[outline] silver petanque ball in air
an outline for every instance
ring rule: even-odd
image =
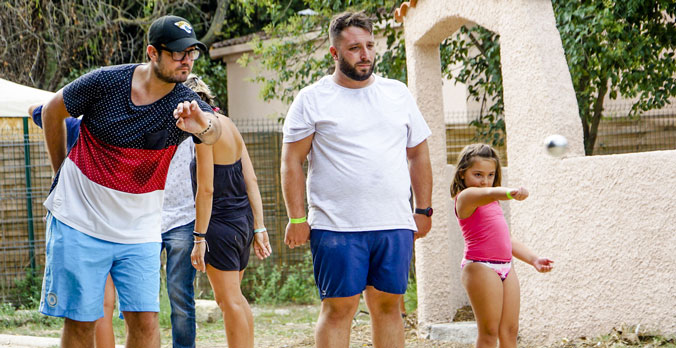
[[[568,142],[566,138],[561,135],[555,134],[548,136],[545,140],[545,147],[548,154],[554,157],[559,157],[563,155],[567,150]]]

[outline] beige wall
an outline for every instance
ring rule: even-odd
[[[210,55],[212,59],[219,58],[225,61],[227,69],[228,111],[229,116],[235,121],[245,119],[276,119],[286,110],[286,106],[278,100],[274,100],[269,102],[263,101],[259,96],[261,85],[250,80],[256,76],[256,73],[260,68],[257,60],[253,60],[246,68],[236,62],[244,54],[252,54],[251,47],[248,43],[243,44],[210,50]]]
[[[536,342],[552,342],[563,337],[593,336],[610,332],[613,327],[641,324],[643,330],[662,330],[666,334],[676,334],[676,257],[674,253],[676,216],[673,200],[676,190],[676,178],[673,174],[653,175],[649,173],[673,173],[676,168],[676,151],[659,151],[647,153],[573,158],[545,163],[542,169],[530,176],[533,199],[523,205],[513,204],[512,227],[515,235],[525,243],[556,260],[556,272],[546,275],[539,274],[522,264],[517,269],[522,285],[522,335]]]
[[[581,128],[575,96],[550,2],[542,0],[476,1],[449,0],[445,1],[421,0],[409,10],[404,22],[410,87],[433,132],[430,142],[435,179],[433,203],[437,210],[449,213],[435,215],[431,234],[416,244],[420,325],[424,328],[427,324],[449,321],[456,309],[467,301],[459,282],[458,263],[462,250],[462,242],[452,210],[448,189],[449,180],[444,147],[443,114],[438,45],[467,21],[472,21],[500,34],[509,163],[509,186],[527,186],[531,191],[531,198],[522,202],[512,202],[510,215],[512,234],[542,255],[556,260],[556,268],[551,274],[540,274],[521,262],[516,268],[522,283],[521,326],[520,334],[524,341],[534,343],[551,343],[565,337],[593,336],[609,332],[612,327],[641,324],[644,329],[661,330],[667,334],[676,334],[676,253],[672,252],[676,239],[676,212],[673,201],[676,191],[676,150],[624,155],[584,157]],[[562,134],[569,139],[569,152],[563,160],[546,156],[542,143],[544,137],[555,133]]]

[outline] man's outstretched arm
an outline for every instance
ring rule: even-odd
[[[192,102],[186,102],[179,103],[174,111],[174,117],[177,121],[176,122],[177,127],[198,137],[204,144],[211,145],[215,143],[220,137],[222,131],[220,123],[214,114],[201,110],[197,102],[193,100]]]

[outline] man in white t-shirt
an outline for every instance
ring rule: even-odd
[[[290,108],[284,124],[284,143],[282,151],[282,186],[290,221],[286,228],[285,243],[292,248],[310,241],[313,257],[314,273],[322,304],[315,335],[317,347],[349,347],[351,320],[357,309],[362,290],[371,315],[374,347],[404,347],[404,329],[399,304],[406,287],[414,240],[427,234],[431,227],[431,207],[432,175],[426,139],[431,133],[406,86],[401,82],[374,75],[375,46],[371,20],[361,12],[356,13],[346,12],[334,17],[330,26],[331,53],[336,63],[335,73],[300,91]],[[309,214],[306,219],[304,208],[304,187],[307,183]],[[302,167],[306,157],[309,161],[307,182]],[[416,209],[414,214],[410,206],[411,188],[414,196]]]

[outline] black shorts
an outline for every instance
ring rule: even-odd
[[[212,216],[209,223],[206,238],[209,250],[205,253],[205,262],[217,269],[223,271],[241,271],[245,269],[248,263],[250,252],[250,247],[253,240],[253,215],[250,213],[236,217],[220,218],[216,216]]]

